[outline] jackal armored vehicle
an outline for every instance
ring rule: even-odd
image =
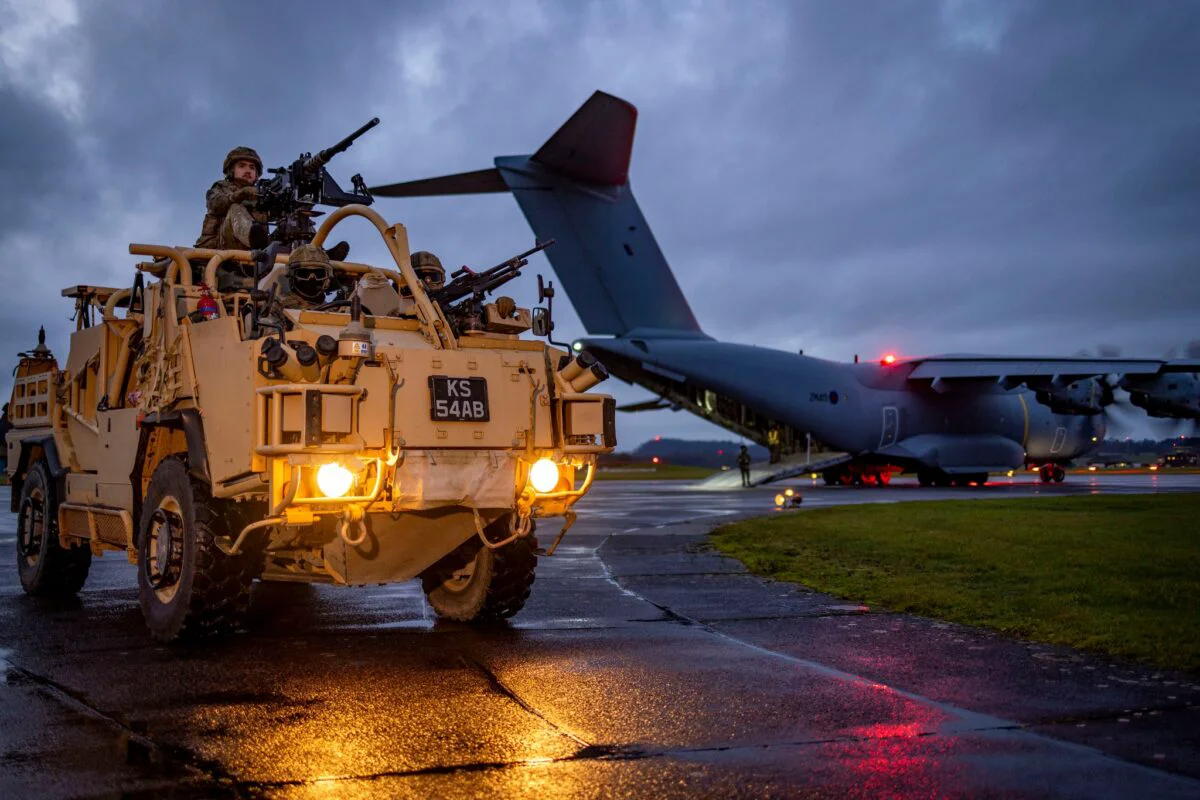
[[[387,267],[333,260],[336,289],[326,304],[290,308],[270,286],[288,271],[284,241],[260,250],[214,250],[134,244],[128,250],[141,257],[131,289],[75,285],[62,293],[76,304],[76,327],[64,369],[43,344],[21,355],[11,400],[8,466],[18,524],[18,570],[27,593],[75,593],[84,585],[92,557],[123,550],[136,566],[140,603],[151,634],[161,641],[230,629],[240,622],[254,579],[357,585],[420,579],[430,604],[440,616],[464,621],[493,620],[515,615],[529,595],[539,552],[534,533],[536,519],[565,517],[564,532],[574,521],[573,507],[593,481],[597,456],[615,446],[613,400],[587,391],[606,375],[600,365],[522,334],[546,331],[544,309],[525,310],[504,296],[489,302],[485,294],[521,267],[521,258],[483,273],[466,272],[438,291],[429,291],[412,268],[405,226],[388,223],[364,203],[344,202],[302,241],[319,246],[346,217],[363,218],[374,227],[393,259]]]

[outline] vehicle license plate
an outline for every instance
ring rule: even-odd
[[[489,421],[489,411],[486,378],[456,378],[444,376],[429,376],[431,395],[431,419],[435,421]]]

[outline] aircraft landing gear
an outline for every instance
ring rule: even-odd
[[[1065,471],[1062,466],[1054,464],[1042,465],[1038,472],[1042,483],[1047,483],[1053,482],[1062,483],[1065,479]]]

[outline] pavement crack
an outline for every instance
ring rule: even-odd
[[[493,671],[480,661],[465,655],[459,656],[465,665],[476,670],[485,677],[494,690],[511,700],[528,713],[536,717],[560,734],[570,739],[583,748],[582,752],[593,746],[575,734],[552,721],[544,714],[522,698],[513,690],[507,686],[503,682]]]
[[[227,772],[218,762],[206,759],[186,748],[157,742],[146,732],[144,724],[127,723],[95,706],[86,699],[86,695],[6,659],[7,673],[36,686],[44,694],[77,714],[97,722],[115,732],[124,747],[124,754],[129,764],[155,767],[160,771],[171,775],[179,765],[192,771],[192,778],[219,784],[232,789],[246,784]]]

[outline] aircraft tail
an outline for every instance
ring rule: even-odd
[[[597,91],[532,156],[496,157],[495,168],[373,188],[375,195],[403,197],[512,191],[538,240],[554,238],[557,242],[545,252],[589,334],[624,335],[634,331],[663,336],[704,336],[632,193],[628,178],[637,113],[636,108],[622,99]]]

